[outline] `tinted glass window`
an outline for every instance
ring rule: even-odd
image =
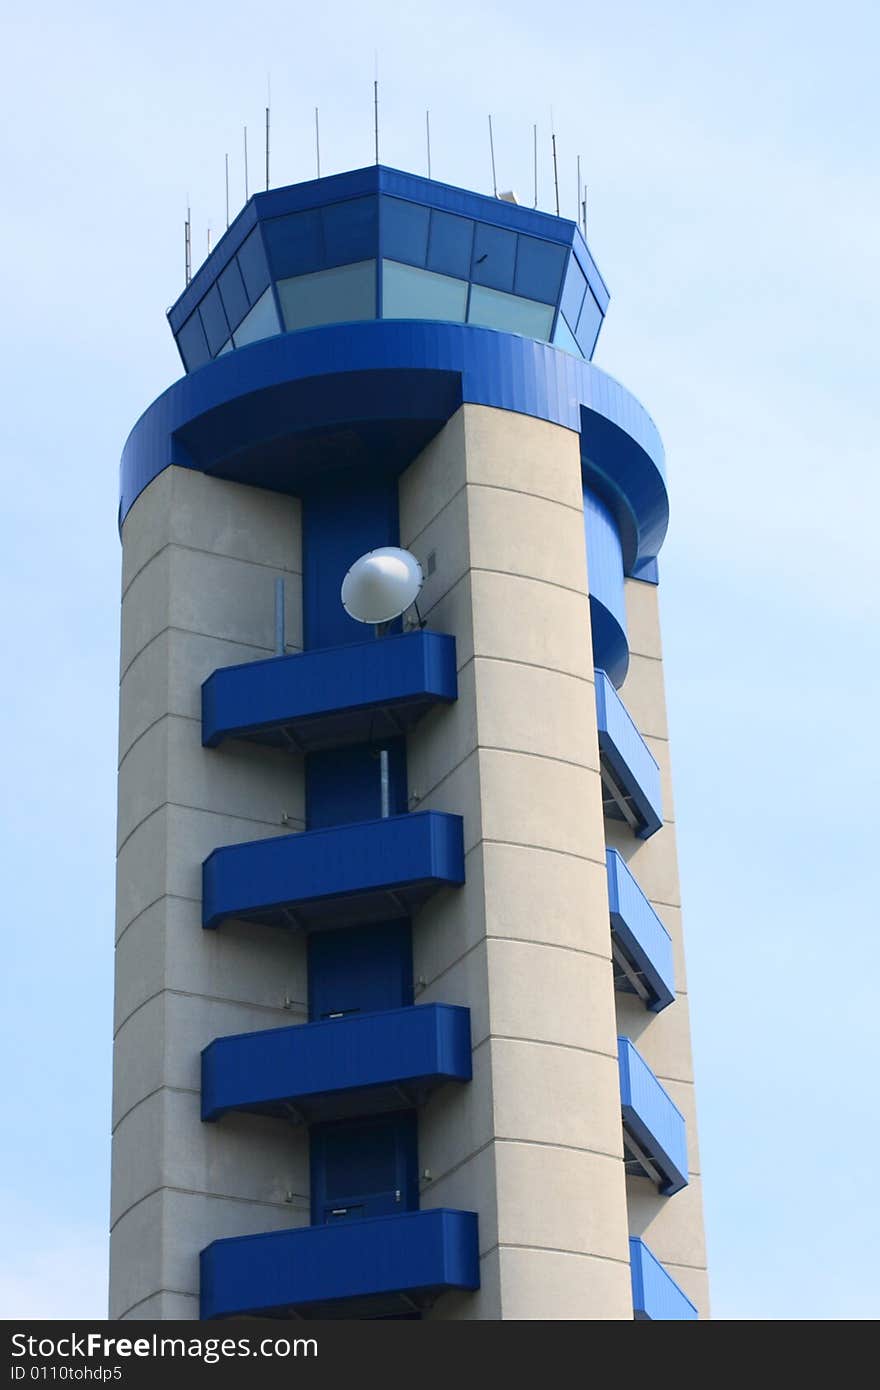
[[[233,334],[233,340],[236,347],[242,347],[248,344],[276,334],[280,331],[272,291],[268,288],[253,307]]]
[[[229,336],[229,327],[216,283],[204,297],[199,306],[209,348],[212,356],[216,353]]]
[[[210,360],[211,356],[198,310],[196,310],[182,326],[177,336],[178,345],[187,371],[194,370]]]
[[[231,337],[220,349],[217,355],[218,357],[233,350],[233,342]]]
[[[516,294],[544,302],[555,302],[558,297],[567,248],[526,235],[519,235],[518,239],[514,288]]]
[[[594,348],[602,322],[602,315],[597,302],[589,289],[587,289],[577,328],[577,336],[586,357],[590,357]]]
[[[562,314],[559,314],[553,341],[554,345],[563,349],[580,358],[584,355],[577,341],[571,331]]]
[[[466,281],[390,261],[383,261],[383,318],[414,318],[464,322],[466,311],[468,286]]]
[[[263,292],[269,280],[268,268],[259,229],[255,228],[248,236],[236,254],[250,304],[254,304]]]
[[[357,321],[375,317],[375,261],[370,260],[281,281],[278,286],[285,326],[288,331],[324,324]]]
[[[381,207],[382,247],[383,255],[391,260],[421,266],[425,265],[427,254],[429,219],[429,208],[394,198],[383,198]]]
[[[308,211],[267,220],[264,224],[265,242],[273,274],[277,278],[306,273],[318,269],[323,263],[320,213],[316,211]]]
[[[324,266],[336,266],[376,257],[377,251],[377,198],[367,197],[330,205],[321,210],[324,244]]]
[[[576,329],[577,323],[587,286],[586,278],[577,263],[571,254],[565,280],[560,306],[561,311],[564,315],[568,324]]]
[[[469,323],[524,335],[535,339],[546,340],[549,336],[553,320],[554,306],[542,304],[475,284],[472,288],[468,318]]]
[[[513,232],[477,222],[474,237],[472,271],[472,278],[475,283],[511,292],[513,288],[517,236]]]
[[[427,262],[428,269],[465,279],[469,279],[474,228],[473,222],[466,218],[434,210],[431,214]]]
[[[237,260],[233,259],[218,279],[218,285],[230,328],[235,328],[248,311],[249,301]]]

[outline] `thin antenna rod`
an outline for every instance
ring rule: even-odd
[[[489,130],[490,152],[491,158],[493,189],[493,196],[497,197],[497,187],[494,142],[492,116],[490,114],[488,118]]]
[[[192,278],[191,239],[191,212],[188,202],[185,224],[185,283],[187,287],[190,283]]]
[[[427,158],[427,175],[430,180],[432,176],[431,153],[430,118],[430,112],[426,109],[426,136]]]
[[[580,211],[582,199],[581,160],[580,154],[577,157],[577,186],[578,190],[577,195],[577,202],[578,216],[580,215]]]
[[[207,252],[209,256],[211,252],[211,228],[212,227],[208,226],[207,231]]]
[[[265,183],[267,192],[270,185],[270,117],[271,95],[271,73],[267,73],[267,104],[265,110]]]
[[[315,108],[315,133],[316,161],[317,177],[321,178],[320,140],[319,129],[319,110],[317,106]]]
[[[226,212],[226,229],[228,230],[230,222],[229,211],[229,156],[226,152],[225,159],[225,190]]]
[[[583,188],[583,194],[581,206],[583,233],[585,240],[587,233],[587,185],[585,184]]]
[[[245,203],[249,198],[249,185],[248,162],[248,148],[247,127],[245,124],[243,133],[244,153],[244,173],[245,195]]]
[[[375,162],[378,166],[379,160],[379,135],[378,112],[378,78],[374,79],[374,132]]]
[[[533,125],[533,153],[534,175],[534,208],[537,209],[538,203],[538,135],[537,124]]]
[[[555,129],[552,133],[552,145],[555,197],[556,217],[560,215],[558,174],[556,140]]]

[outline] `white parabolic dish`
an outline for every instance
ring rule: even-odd
[[[417,558],[408,551],[397,547],[383,547],[368,552],[355,561],[345,576],[341,589],[341,602],[349,616],[362,623],[377,625],[391,621],[400,615],[415,602],[424,582],[422,568]]]

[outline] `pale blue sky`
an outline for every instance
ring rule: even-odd
[[[591,246],[613,296],[596,360],[633,390],[656,418],[667,448],[673,519],[660,567],[714,1310],[719,1318],[865,1318],[878,1316],[876,899],[878,646],[876,405],[879,356],[878,8],[868,0],[747,0],[735,6],[684,0],[400,4],[180,3],[63,5],[55,0],[7,12],[0,44],[0,163],[4,203],[0,273],[4,545],[0,551],[4,635],[3,956],[4,1139],[0,1148],[0,1316],[103,1316],[108,1188],[119,553],[116,531],[117,460],[131,423],[181,370],[163,312],[182,289],[184,205],[191,195],[196,261],[223,226],[223,153],[231,153],[235,211],[241,199],[241,125],[249,124],[254,185],[268,69],[272,77],[274,183],[313,175],[312,108],[320,105],[324,173],[370,163],[374,50],[379,50],[383,163],[424,171],[424,108],[431,108],[434,177],[491,192],[486,115],[494,114],[499,183],[531,195],[531,123],[541,126],[541,206],[552,209],[548,113],[555,111],[565,212],[574,215],[578,152],[589,184]]]

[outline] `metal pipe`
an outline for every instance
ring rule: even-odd
[[[380,752],[380,795],[381,817],[387,819],[390,815],[390,793],[389,770],[389,754],[387,749],[383,748]]]
[[[278,577],[275,582],[275,655],[283,655],[285,651],[285,590],[283,578]]]

